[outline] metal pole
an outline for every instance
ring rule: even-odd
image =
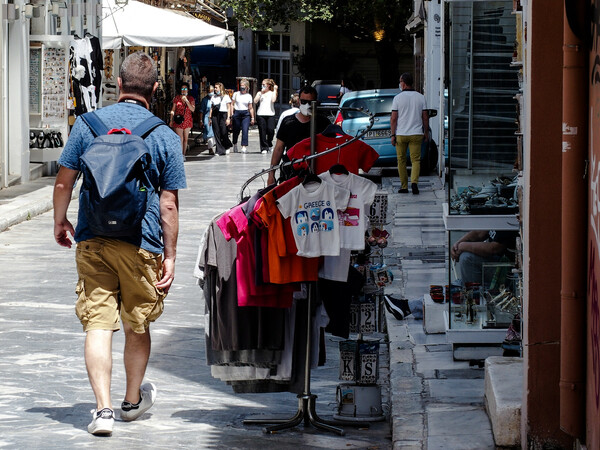
[[[314,155],[316,152],[316,144],[315,140],[316,130],[316,112],[317,110],[316,101],[312,101],[311,104],[310,132],[311,141],[310,150],[311,155]],[[311,160],[310,164],[310,168],[313,173],[315,169],[315,161]]]

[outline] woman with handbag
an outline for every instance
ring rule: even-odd
[[[216,145],[216,150],[215,154],[220,156],[228,154],[230,149],[233,145],[229,139],[228,128],[231,122],[231,98],[225,93],[225,89],[223,84],[219,82],[215,84],[214,91],[214,96],[210,99],[211,108],[209,114],[209,124],[213,129]]]
[[[195,111],[195,101],[193,97],[188,97],[189,85],[183,82],[180,89],[181,94],[177,95],[173,100],[173,106],[170,115],[170,125],[180,138],[182,145],[182,151],[185,158],[187,150],[189,134],[193,125],[192,113]]]
[[[261,91],[257,93],[254,100],[257,105],[256,117],[258,125],[261,153],[264,154],[272,150],[275,125],[275,104],[277,100],[278,88],[273,79],[264,79],[262,82],[262,87]]]

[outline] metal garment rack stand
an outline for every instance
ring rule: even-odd
[[[307,314],[306,324],[307,330],[306,349],[304,373],[304,388],[303,393],[298,395],[298,409],[292,418],[286,419],[269,418],[261,419],[243,419],[243,425],[271,425],[262,429],[264,433],[269,434],[295,427],[303,422],[305,427],[311,425],[318,429],[335,433],[342,436],[346,433],[340,426],[349,426],[367,428],[371,425],[365,422],[346,422],[326,420],[319,417],[316,411],[316,402],[317,396],[311,393],[310,384],[311,369],[312,321],[312,304],[314,287],[314,282],[308,282]],[[294,164],[308,160],[313,160],[317,157],[338,149],[362,137],[373,125],[373,115],[366,111],[370,116],[370,124],[363,132],[350,141],[318,154],[315,153],[315,115],[311,115],[311,155],[298,160],[294,160],[268,169],[255,175],[244,184],[241,193],[242,199],[245,187],[253,180],[262,175],[285,165]],[[316,111],[316,102],[312,102],[312,111]],[[311,168],[314,174],[314,161],[311,161]],[[362,109],[351,108],[351,109],[364,112]]]

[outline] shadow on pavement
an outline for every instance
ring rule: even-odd
[[[75,428],[87,432],[87,426],[91,419],[91,412],[96,406],[92,403],[79,403],[71,406],[55,407],[36,407],[25,410],[28,413],[35,413],[43,414],[48,418],[57,422],[71,425]]]

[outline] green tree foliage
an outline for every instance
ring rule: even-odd
[[[273,26],[280,24],[287,25],[295,21],[306,21],[311,22],[317,20],[324,20],[328,21],[332,19],[332,12],[331,3],[326,0],[300,0],[296,1],[282,0],[221,0],[219,3],[222,8],[232,8],[235,18],[239,24],[254,31],[272,31]]]
[[[334,26],[341,33],[353,40],[372,42],[379,63],[381,75],[381,87],[396,87],[398,79],[398,49],[405,45],[412,47],[412,37],[407,34],[405,28],[413,11],[413,0],[372,0],[367,2],[360,0],[221,0],[219,4],[224,8],[231,8],[239,25],[257,31],[271,31],[275,25],[288,26],[293,22],[325,23],[329,26]],[[324,73],[317,74],[319,68],[323,69],[322,61],[332,61],[331,57],[321,53],[334,50],[320,50],[314,47],[310,54],[298,55],[295,61],[306,78],[337,78]],[[338,73],[346,73],[351,63],[346,56],[339,53],[335,55],[342,58],[336,66]]]

